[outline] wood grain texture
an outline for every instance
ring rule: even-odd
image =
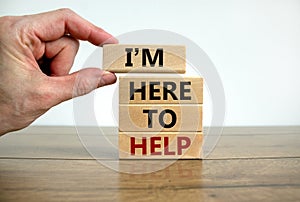
[[[165,132],[178,131],[188,131],[192,132],[197,131],[202,132],[202,105],[192,104],[181,105],[161,104],[153,104],[149,105],[145,104],[127,105],[119,104],[119,130],[122,131],[131,132],[142,131],[146,132],[157,131]],[[161,113],[166,110],[171,110],[175,115],[168,113],[163,114]],[[158,112],[153,112],[150,116],[150,112],[146,112],[145,110],[154,110]],[[167,124],[169,128],[162,127],[163,124]],[[160,116],[162,117],[162,121],[160,121]]]
[[[287,158],[300,157],[299,143],[300,141],[300,127],[225,127],[216,147],[207,158],[212,160],[216,159],[267,158]],[[69,159],[93,159],[86,150],[79,139],[75,127],[30,126],[29,128],[0,137],[0,158],[30,158]],[[99,133],[99,127],[78,127],[80,131],[85,131],[83,138],[89,139],[92,146],[100,149],[101,156],[98,156],[99,159],[118,159],[118,155],[113,152],[114,148],[118,147],[118,127],[105,127],[101,129],[106,132],[104,136]],[[204,138],[206,135],[208,128],[204,127]],[[106,144],[108,140],[111,144]]]
[[[185,62],[186,55],[185,50],[185,46],[159,45],[143,45],[121,44],[109,44],[103,46],[103,69],[109,71],[120,73],[132,72],[155,73],[185,73],[186,65],[186,60]],[[142,66],[142,50],[140,50],[144,48],[149,48],[152,59],[154,60],[155,56],[155,51],[159,48],[163,48],[163,66],[159,66],[158,60],[154,66],[150,66],[149,62],[147,60],[146,67]],[[124,65],[127,61],[127,52],[124,50],[127,48],[131,48],[134,50],[138,47],[139,51],[135,57],[135,52],[132,53],[132,62],[131,60],[132,65],[131,67]]]
[[[151,103],[156,104],[160,103],[167,104],[203,104],[203,78],[199,77],[192,77],[170,76],[166,77],[158,76],[149,78],[145,76],[144,77],[130,76],[119,77],[119,104],[149,104]],[[145,93],[137,92],[132,95],[130,85],[131,85],[136,89],[142,89],[144,83]],[[156,92],[152,92],[154,88]],[[154,95],[155,99],[152,99]],[[145,98],[142,97],[144,94]]]
[[[296,201],[300,199],[300,195],[299,191],[300,185],[300,158],[296,159],[257,159],[205,161],[193,160],[181,160],[162,170],[153,173],[136,175],[121,173],[116,172],[107,168],[96,161],[92,160],[50,160],[2,159],[0,162],[0,201],[121,201],[198,201],[198,200],[209,201]],[[143,161],[126,160],[120,161],[120,166],[143,167]]]
[[[119,132],[119,157],[122,159],[201,159],[202,137],[202,133],[196,132],[160,132],[156,133],[154,132],[150,133],[142,132],[143,133],[135,132]]]
[[[224,128],[223,133],[215,149],[207,160],[179,160],[159,171],[136,175],[117,172],[108,168],[99,162],[93,160],[82,145],[73,127],[30,127],[24,130],[0,137],[0,201],[97,201],[211,201],[215,202],[222,201],[249,201],[292,202],[300,200],[300,152],[299,148],[300,136],[300,126],[293,127],[232,127]],[[103,154],[101,161],[116,163],[123,169],[135,171],[145,169],[149,171],[155,166],[161,165],[167,160],[119,160],[110,154],[113,147],[118,144],[118,128],[104,128],[106,136],[99,136],[99,128],[83,127],[79,129],[86,132],[83,136],[90,137],[95,147],[100,147]],[[113,145],[107,145],[104,139],[112,141]],[[204,127],[204,136],[208,129]]]

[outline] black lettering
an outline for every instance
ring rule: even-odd
[[[134,94],[137,93],[141,93],[141,100],[145,100],[146,98],[146,91],[145,84],[146,86],[145,82],[141,82],[141,88],[139,88],[135,89],[134,86],[134,82],[130,82],[130,100],[134,100]]]
[[[163,65],[163,50],[162,48],[158,48],[155,53],[154,56],[154,57],[153,59],[150,53],[150,50],[148,49],[142,49],[142,66],[145,67],[146,65],[147,57],[148,59],[148,61],[151,67],[154,67],[158,58],[159,58],[159,66],[162,67]]]
[[[184,82],[180,82],[180,100],[191,100],[191,96],[186,96],[185,93],[190,93],[191,91],[191,89],[190,88],[186,88],[184,87],[188,85],[191,86],[191,82],[189,81],[182,81]]]
[[[125,50],[127,53],[127,58],[126,56],[127,60],[125,64],[125,66],[130,67],[134,66],[133,65],[132,61],[131,58],[132,60],[131,54],[133,50],[132,48],[125,48]]]
[[[159,94],[160,90],[161,89],[155,89],[155,85],[160,85],[160,82],[149,82],[150,89],[149,90],[149,99],[152,100],[160,100],[160,96],[155,96],[155,92],[158,92]]]
[[[165,109],[167,110],[164,110],[160,113],[159,118],[159,122],[162,127],[167,128],[171,128],[175,125],[177,121],[177,117],[175,112],[170,109]],[[166,113],[169,113],[170,114],[172,118],[171,117],[171,122],[168,124],[167,125],[164,121],[164,117]]]
[[[177,96],[174,93],[174,92],[176,88],[176,83],[172,82],[164,82],[163,85],[164,90],[163,93],[163,100],[167,100],[168,98],[168,94],[170,94],[173,100],[178,100]],[[168,86],[172,86],[171,87],[169,90]]]
[[[153,127],[152,122],[152,118],[153,118],[152,114],[155,113],[159,112],[156,110],[151,110],[145,109],[144,108],[143,113],[148,113],[148,128],[152,128]]]

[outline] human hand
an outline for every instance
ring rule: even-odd
[[[87,68],[71,74],[69,73],[79,46],[78,40],[86,40],[96,45],[101,45],[104,43],[117,43],[117,40],[100,28],[97,27],[85,20],[69,9],[62,9],[54,11],[33,15],[18,17],[10,17],[8,16],[0,18],[0,121],[1,125],[0,130],[0,135],[26,127],[52,107],[68,99],[86,94],[99,87],[116,82],[116,76],[112,73],[101,70],[97,68]]]

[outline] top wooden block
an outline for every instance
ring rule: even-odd
[[[139,73],[185,73],[186,69],[186,51],[185,46],[165,45],[137,45],[115,44],[109,44],[103,46],[103,69],[107,71],[118,73],[124,73],[128,72]]]

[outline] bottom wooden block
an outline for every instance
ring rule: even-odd
[[[187,159],[200,159],[201,157],[202,144],[203,136],[201,132],[119,132],[119,158],[122,159]]]

